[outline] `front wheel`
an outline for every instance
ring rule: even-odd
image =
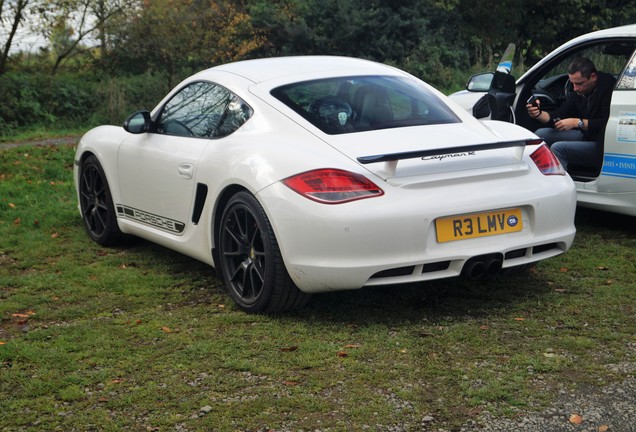
[[[230,199],[223,212],[219,234],[219,256],[221,269],[228,291],[240,308],[248,312],[276,313],[301,307],[309,301],[310,295],[302,292],[292,282],[286,269],[270,223],[264,211],[256,199],[248,192],[239,192]]]
[[[82,162],[79,177],[79,196],[80,208],[85,228],[90,237],[96,242],[104,246],[109,246],[118,242],[123,236],[117,224],[116,215],[108,183],[105,174],[101,165],[95,156],[91,155]]]

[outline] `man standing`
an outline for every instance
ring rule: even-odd
[[[542,111],[539,103],[529,103],[526,107],[529,115],[541,123],[549,125],[551,127],[540,128],[535,133],[545,140],[567,172],[569,164],[599,171],[603,160],[603,144],[605,128],[609,115],[611,97],[615,82],[615,78],[608,73],[598,72],[592,61],[586,58],[581,57],[573,60],[568,69],[568,77],[573,86],[573,92],[562,106],[553,112]]]

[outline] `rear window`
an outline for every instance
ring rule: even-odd
[[[365,76],[363,77],[342,77],[294,83],[274,89],[272,95],[287,105],[326,134],[339,134],[390,128],[453,123],[461,121],[444,102],[425,87],[410,79],[388,76]]]

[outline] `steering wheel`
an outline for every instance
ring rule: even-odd
[[[162,126],[163,130],[165,134],[171,135],[184,136],[188,136],[192,137],[194,134],[189,127],[182,122],[178,120],[174,119],[168,119]]]
[[[563,93],[566,100],[571,96],[574,91],[572,82],[568,79],[566,79],[564,86]]]

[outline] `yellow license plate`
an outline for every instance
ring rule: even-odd
[[[445,242],[503,234],[521,231],[523,227],[521,210],[517,208],[488,212],[463,215],[441,218],[436,220],[436,229],[438,242]]]

